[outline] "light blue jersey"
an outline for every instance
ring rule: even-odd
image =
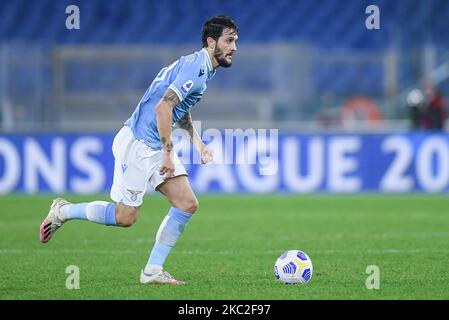
[[[155,107],[159,102],[168,88],[172,89],[177,95],[180,101],[173,110],[173,115],[172,122],[173,126],[200,100],[207,87],[206,82],[212,78],[215,73],[209,56],[205,48],[187,56],[183,56],[168,67],[163,68],[156,77],[140,101],[132,115],[124,124],[131,128],[135,138],[142,141],[147,145],[154,149],[163,149],[157,127],[156,111]]]

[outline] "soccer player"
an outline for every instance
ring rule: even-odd
[[[140,283],[167,284],[184,284],[184,282],[176,279],[163,269],[163,264],[189,220],[198,208],[198,201],[188,181],[186,171],[173,149],[172,136],[172,127],[176,124],[188,132],[192,143],[201,156],[202,163],[212,162],[212,153],[201,140],[199,135],[192,125],[190,110],[201,98],[206,89],[206,84],[214,75],[218,67],[231,67],[233,55],[237,49],[236,45],[238,29],[234,21],[228,16],[216,16],[205,22],[202,33],[202,50],[183,57],[161,70],[143,96],[134,112],[114,138],[112,149],[115,161],[113,182],[110,194],[114,202],[98,201],[73,204],[61,198],[55,198],[47,216],[40,226],[40,238],[43,243],[47,243],[56,231],[66,222],[73,219],[88,220],[93,222],[111,226],[129,227],[136,221],[148,183],[167,198],[171,206],[157,233],[155,242],[146,265],[140,276]]]

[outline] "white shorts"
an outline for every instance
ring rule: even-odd
[[[159,175],[159,169],[162,162],[163,151],[159,150],[153,149],[134,137],[132,131],[128,126],[124,126],[117,134],[113,141],[112,150],[115,160],[113,183],[110,194],[111,198],[116,202],[131,206],[140,206],[143,201],[143,197],[146,192],[148,181],[154,190],[164,181],[164,175]],[[174,176],[187,175],[185,168],[180,162],[175,152],[172,162],[175,164]]]

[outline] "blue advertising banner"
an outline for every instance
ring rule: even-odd
[[[197,151],[192,151],[189,144],[181,142],[176,146],[180,160],[185,165],[195,192],[260,193],[284,192],[289,193],[346,193],[369,192],[392,193],[414,192],[435,193],[447,192],[449,188],[449,134],[409,133],[405,134],[273,134],[267,139],[256,136],[245,139],[227,138],[222,135],[203,136],[213,151],[215,163],[203,165],[199,163]],[[34,194],[40,192],[51,193],[77,193],[82,194],[109,192],[113,177],[114,161],[111,149],[114,134],[38,134],[34,135],[0,135],[0,195],[15,192]]]

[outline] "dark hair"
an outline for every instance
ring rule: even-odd
[[[232,18],[228,16],[220,15],[221,16],[216,16],[206,21],[203,27],[202,38],[202,42],[203,48],[208,46],[207,42],[207,38],[210,37],[217,41],[220,36],[225,28],[229,28],[234,30],[238,33],[238,28],[236,24],[232,19]]]

